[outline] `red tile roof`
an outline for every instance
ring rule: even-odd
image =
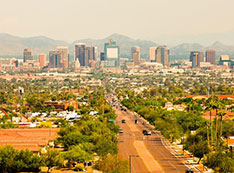
[[[229,98],[234,99],[234,95],[214,95],[217,96],[221,99]],[[201,97],[205,98],[209,98],[208,97],[208,95],[186,95],[187,98],[194,97],[192,98],[200,97],[203,98]],[[209,97],[211,97],[211,95],[209,95]]]
[[[23,149],[28,149],[31,151],[39,151],[41,147],[48,145],[49,141],[51,141],[55,139],[59,130],[60,129],[0,129],[0,146],[8,145],[12,145],[15,148],[20,150]]]
[[[232,145],[234,146],[234,139],[228,139],[227,141],[229,146]]]

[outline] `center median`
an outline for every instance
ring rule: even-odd
[[[159,172],[164,172],[160,165],[158,163],[147,149],[145,146],[143,141],[136,141],[135,139],[134,144],[134,146],[136,149],[139,155],[142,159],[149,171],[154,173]]]

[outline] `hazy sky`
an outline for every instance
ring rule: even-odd
[[[57,39],[68,41],[70,42],[78,39],[89,38],[103,38],[113,33],[118,33],[127,35],[134,38],[157,40],[162,41],[164,37],[175,36],[179,37],[181,36],[200,35],[210,33],[216,33],[230,31],[234,31],[234,0],[0,0],[0,33],[7,33],[19,36],[35,36],[42,35]]]

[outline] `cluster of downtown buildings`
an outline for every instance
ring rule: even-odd
[[[135,46],[131,48],[131,58],[120,58],[120,48],[114,40],[110,40],[106,43],[104,43],[104,51],[99,53],[97,47],[87,46],[83,43],[79,43],[75,44],[74,49],[74,59],[69,58],[69,48],[66,46],[57,46],[55,50],[49,51],[48,59],[46,54],[39,54],[37,60],[33,57],[33,53],[31,49],[24,49],[23,54],[23,61],[16,59],[0,59],[0,70],[13,70],[17,69],[22,70],[33,70],[48,69],[65,70],[71,68],[75,69],[79,69],[82,67],[94,68],[98,69],[103,68],[118,68],[122,66],[132,67],[141,66],[145,65],[153,67],[166,67],[173,66],[184,67],[184,64],[170,63],[170,52],[168,46],[149,47],[149,59],[142,59],[140,47]],[[190,54],[189,61],[186,65],[186,67],[191,68],[212,67],[216,66],[216,55],[215,50],[207,50],[204,57],[204,53],[200,51],[192,51]],[[234,62],[230,60],[228,55],[221,55],[218,65],[224,65],[228,66],[232,68],[234,66]]]
[[[57,46],[55,50],[49,51],[48,59],[46,54],[39,54],[37,60],[34,58],[33,53],[31,49],[24,49],[23,54],[23,61],[16,59],[0,60],[0,69],[12,69],[29,70],[50,69],[54,69],[61,70],[70,68],[79,69],[80,67],[101,68],[118,68],[123,65],[123,62],[128,65],[135,66],[140,64],[146,61],[145,59],[141,59],[140,47],[132,47],[131,52],[131,59],[120,58],[120,48],[114,40],[110,40],[106,43],[104,43],[104,51],[99,53],[97,47],[87,46],[83,43],[79,43],[75,44],[74,49],[74,56],[73,60],[69,60],[69,48],[66,46]],[[169,66],[169,48],[165,46],[161,46],[155,47],[150,48],[150,61],[153,62],[159,63],[165,66]],[[6,65],[8,63],[4,63],[4,61],[9,63]],[[123,61],[120,59],[124,59]]]
[[[211,49],[208,50],[206,50],[205,55],[204,57],[204,53],[201,51],[192,51],[190,54],[190,59],[189,59],[192,64],[192,68],[199,68],[205,66],[216,66],[214,65],[226,66],[232,68],[233,68],[234,64],[234,61],[229,58],[229,55],[220,55],[220,57],[217,65],[216,60],[216,54],[215,50]]]

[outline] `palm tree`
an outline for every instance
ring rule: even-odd
[[[211,146],[213,143],[213,133],[212,118],[212,111],[214,107],[214,103],[212,99],[210,98],[206,100],[205,105],[206,106],[205,110],[210,112],[210,128],[211,142]]]
[[[222,122],[223,116],[224,116],[228,113],[224,112],[220,112],[219,111],[218,116],[220,116],[220,139],[222,136]]]
[[[196,104],[197,106],[197,101],[192,98],[188,103],[187,101],[187,111],[190,111],[188,112],[192,111],[194,114],[195,108]]]
[[[218,116],[218,111],[223,109],[224,107],[224,105],[219,98],[220,97],[214,96],[213,98],[215,103],[214,105],[215,111],[216,109],[215,118],[215,143],[217,146],[217,141],[218,133],[217,135],[218,131],[218,119],[217,114]]]
[[[207,132],[207,140],[208,148],[210,144],[209,139],[209,129],[210,123],[208,122],[206,122]]]

